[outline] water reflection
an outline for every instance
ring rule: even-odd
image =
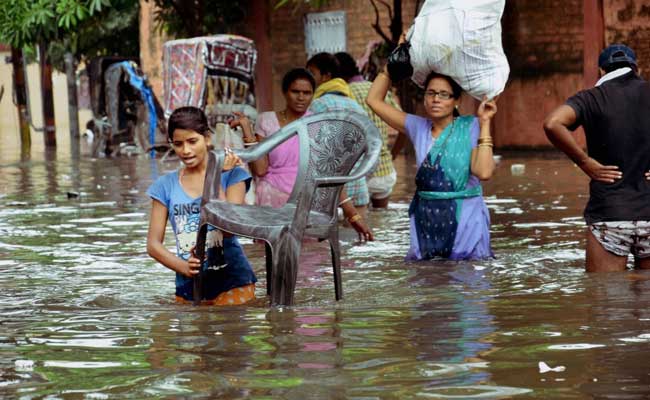
[[[178,305],[173,302],[173,276],[144,254],[150,200],[144,194],[147,186],[158,176],[178,166],[149,159],[88,159],[52,153],[0,164],[0,397],[7,398],[261,398],[463,398],[648,398],[650,377],[644,356],[650,337],[650,271],[587,276],[583,271],[584,227],[581,216],[587,182],[577,169],[562,159],[504,157],[493,180],[484,187],[493,222],[492,233],[497,260],[458,264],[441,261],[406,264],[402,261],[408,247],[408,203],[413,192],[413,161],[397,160],[401,178],[388,210],[369,213],[379,241],[357,244],[354,231],[342,230],[344,302],[335,303],[331,262],[326,244],[313,242],[304,245],[297,287],[296,308],[268,308],[265,302],[264,247],[244,239],[245,249],[260,280],[256,293],[261,300],[250,306],[218,309]],[[509,165],[526,163],[525,173],[513,176]],[[169,248],[173,246],[173,235],[167,234]]]

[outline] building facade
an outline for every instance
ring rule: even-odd
[[[498,100],[499,112],[494,121],[495,144],[501,148],[538,148],[551,147],[542,129],[542,121],[549,112],[579,90],[593,85],[598,77],[597,56],[605,44],[622,42],[636,50],[640,63],[641,73],[645,78],[650,70],[650,7],[645,0],[507,0],[502,23],[504,49],[511,65],[511,75],[505,90]],[[345,16],[345,48],[354,58],[361,58],[370,42],[381,39],[372,26],[377,20],[371,0],[332,0],[327,7],[315,9],[303,4],[296,8],[289,6],[275,10],[268,1],[258,0],[251,8],[246,26],[240,34],[255,40],[259,54],[256,79],[258,107],[260,111],[281,108],[283,104],[280,82],[284,73],[295,66],[304,66],[313,38],[306,37],[305,22],[315,13],[343,11]],[[164,40],[153,28],[153,3],[141,0],[141,57],[144,71],[148,74],[158,96],[162,96],[161,69],[161,47]],[[402,16],[405,30],[409,27],[417,13],[418,0],[402,0]],[[387,9],[379,4],[379,24],[387,34],[390,22]],[[471,106],[465,106],[466,111],[471,111]]]

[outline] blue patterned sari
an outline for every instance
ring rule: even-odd
[[[447,126],[431,147],[427,156],[419,168],[416,175],[416,184],[417,190],[409,208],[409,214],[414,220],[419,248],[423,259],[438,257],[448,258],[452,252],[462,208],[463,199],[482,195],[481,185],[467,188],[470,172],[472,146],[471,139],[471,127],[475,118],[471,116],[463,116],[454,119],[452,123]]]

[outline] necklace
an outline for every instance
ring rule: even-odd
[[[435,125],[432,121],[431,131],[430,129],[430,134],[435,142],[445,130],[449,124],[443,128],[437,136],[434,136],[433,131]],[[453,133],[454,124],[456,120],[456,117],[453,117],[451,122],[450,125],[451,125],[450,129]]]
[[[281,119],[280,123],[281,122],[283,124],[287,124],[288,120],[286,113],[286,110],[283,110],[279,112]]]

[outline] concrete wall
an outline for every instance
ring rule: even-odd
[[[147,76],[154,92],[162,103],[162,45],[167,39],[165,35],[156,29],[154,18],[155,7],[153,2],[141,0],[140,3],[140,57],[141,67],[143,71]]]
[[[0,52],[0,86],[4,86],[5,93],[0,102],[0,137],[3,141],[0,145],[3,154],[20,150],[20,141],[17,109],[12,102],[13,84],[13,70],[11,62],[7,62],[11,54],[10,51]],[[69,142],[69,127],[67,83],[65,74],[54,71],[52,78],[53,84],[57,142],[57,147],[66,146]],[[38,63],[29,64],[27,69],[32,120],[35,127],[42,127],[43,125],[39,70]],[[33,152],[42,149],[44,142],[43,133],[31,130]],[[91,111],[87,109],[81,109],[79,115],[80,129],[84,130],[86,121],[91,118]]]

